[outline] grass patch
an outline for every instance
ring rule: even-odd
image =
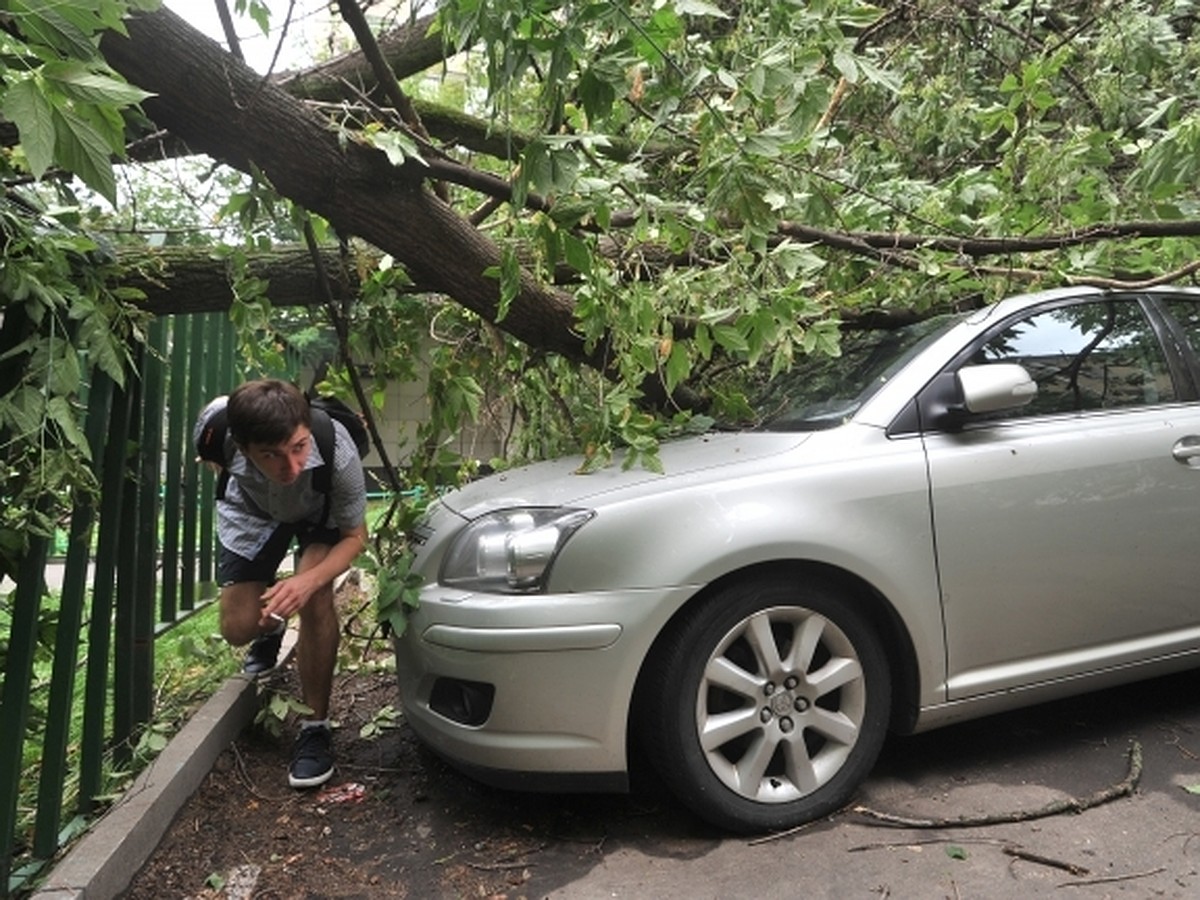
[[[218,605],[212,602],[156,637],[154,648],[154,709],[152,721],[135,737],[137,743],[129,749],[130,764],[117,769],[112,748],[107,749],[97,813],[125,791],[135,776],[165,747],[168,741],[225,680],[240,670],[240,652],[227,646],[219,635]],[[53,632],[44,633],[34,665],[27,726],[23,748],[12,871],[18,882],[9,884],[9,890],[20,889],[39,875],[46,862],[33,859],[33,839],[42,774],[53,655]],[[88,627],[85,621],[77,653],[67,748],[67,767],[61,790],[61,818],[65,825],[60,832],[60,843],[65,844],[87,828],[88,818],[80,815],[80,761],[84,714]],[[46,622],[56,621],[58,596],[52,593],[42,600]],[[111,735],[112,708],[110,702],[106,706],[105,735]],[[108,696],[112,688],[112,665],[110,659]]]

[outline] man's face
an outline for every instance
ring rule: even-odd
[[[304,468],[311,450],[310,429],[302,424],[296,428],[291,437],[277,445],[253,443],[242,450],[251,461],[270,481],[284,485],[288,485],[294,483]]]

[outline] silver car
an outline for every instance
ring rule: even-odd
[[[842,358],[801,368],[768,384],[762,404],[773,412],[755,429],[688,438],[662,446],[663,474],[617,466],[581,476],[578,459],[547,462],[494,475],[441,498],[417,530],[422,597],[396,650],[405,715],[418,736],[457,766],[486,782],[528,789],[626,789],[631,759],[645,757],[681,802],[712,823],[738,832],[783,829],[840,809],[869,774],[888,730],[907,733],[1200,664],[1200,556],[1196,548],[1200,483],[1200,290],[1165,289],[1125,292],[1067,289],[1009,299],[979,310],[875,335],[848,336]]]

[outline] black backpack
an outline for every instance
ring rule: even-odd
[[[325,509],[322,520],[327,518],[332,481],[332,465],[334,461],[335,431],[331,420],[337,419],[346,428],[354,442],[360,458],[365,457],[370,449],[369,435],[362,417],[340,399],[330,396],[309,397],[311,416],[311,430],[324,463],[313,471],[312,483],[314,488],[326,496]],[[223,406],[209,418],[198,439],[196,448],[200,459],[215,463],[221,467],[214,494],[217,499],[223,499],[229,478],[228,461],[225,455],[225,440],[227,432],[227,409]]]

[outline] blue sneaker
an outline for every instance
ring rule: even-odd
[[[276,666],[285,628],[281,626],[277,631],[258,637],[251,643],[243,664],[243,672],[250,675],[257,675],[271,670]]]
[[[295,788],[309,788],[319,786],[329,780],[333,774],[335,759],[332,747],[332,731],[326,724],[312,724],[302,727],[295,741],[292,759],[288,775],[289,785]]]

